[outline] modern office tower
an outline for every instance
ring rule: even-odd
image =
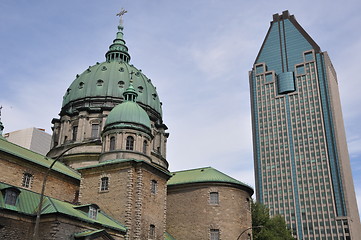
[[[281,15],[275,13],[268,32],[249,75],[250,81],[255,169],[257,200],[269,207],[271,215],[282,214],[285,218],[287,223],[292,230],[297,239],[350,239],[355,240],[361,238],[360,227],[360,222],[354,189],[342,115],[336,74],[327,52],[322,52],[320,48],[299,24],[293,15],[289,15],[288,11],[284,11]]]

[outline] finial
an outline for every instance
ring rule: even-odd
[[[127,14],[127,12],[123,7],[120,12],[117,14],[115,15],[120,17],[119,24],[120,27],[123,27],[123,16],[126,12]]]
[[[120,17],[117,34],[116,33],[116,38],[110,46],[108,52],[105,54],[107,62],[113,61],[113,60],[130,63],[129,62],[130,58],[129,52],[128,54],[128,49],[123,38],[123,28],[124,30],[123,23],[123,15],[128,12],[126,10],[122,8],[120,12],[115,15]]]
[[[1,121],[1,111],[3,107],[1,105],[0,107],[0,137],[2,137],[2,132],[4,128],[4,127]]]

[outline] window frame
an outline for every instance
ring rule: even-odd
[[[5,189],[4,199],[4,203],[7,205],[16,206],[16,204],[18,199],[19,193],[20,195],[20,190],[15,188],[9,188]]]
[[[210,229],[210,240],[219,240],[220,238],[220,230],[218,229]]]
[[[158,182],[155,180],[151,180],[151,192],[152,194],[156,194],[158,190]]]
[[[126,141],[126,150],[128,150],[133,151],[134,149],[134,143],[135,141],[133,136],[127,136]]]
[[[148,147],[148,143],[147,140],[144,140],[143,143],[143,154],[147,154]]]
[[[100,181],[100,191],[102,192],[109,191],[109,177],[105,176],[101,178]]]
[[[149,229],[149,239],[155,239],[155,234],[156,236],[155,232],[156,228],[155,230],[155,225],[154,224],[150,224]]]
[[[76,141],[78,133],[78,125],[74,125],[72,128],[72,141]]]
[[[92,139],[96,139],[99,138],[99,134],[100,130],[99,132],[100,128],[100,124],[98,123],[92,123],[91,126],[91,137]],[[96,125],[96,130],[95,128]]]
[[[215,191],[213,191],[209,193],[209,203],[212,205],[219,205],[219,192]]]
[[[111,136],[113,137],[110,137],[109,144],[109,151],[114,151],[115,150],[116,140],[115,136]]]
[[[32,178],[33,180],[33,175],[27,172],[25,172],[24,174],[23,172],[22,187],[30,189],[31,188]]]
[[[92,219],[97,219],[98,210],[97,208],[93,206],[89,206],[88,217]]]

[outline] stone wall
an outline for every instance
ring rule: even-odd
[[[18,215],[12,216],[14,217],[9,217],[9,215],[2,213],[0,213],[0,239],[13,240],[26,239],[30,239],[30,237],[33,232],[33,228],[34,226],[31,221]]]
[[[81,170],[82,176],[80,191],[80,198],[81,204],[95,203],[108,214],[123,224],[128,228],[126,239],[149,239],[149,233],[150,225],[155,225],[155,235],[153,239],[163,239],[163,234],[165,230],[166,186],[167,176],[158,170],[154,170],[149,164],[132,162],[125,162],[115,164]],[[101,178],[105,176],[109,178],[109,189],[106,191],[100,191]],[[157,182],[156,193],[152,193],[151,188],[152,180]]]
[[[167,232],[177,239],[198,240],[205,240],[210,239],[210,233],[211,229],[218,229],[220,233],[220,239],[226,240],[231,239],[237,239],[241,233],[252,225],[251,216],[250,201],[251,195],[247,192],[241,189],[235,187],[224,185],[208,184],[190,184],[183,186],[168,186],[167,211]],[[219,192],[219,204],[210,204],[210,192]],[[244,240],[248,239],[248,231],[240,239]]]
[[[28,173],[32,174],[33,178],[30,182],[29,190],[40,193],[42,188],[43,181],[44,175],[46,168],[42,168],[32,163],[16,158],[12,156],[0,153],[0,181],[17,187],[26,188],[22,186],[23,177],[24,173]],[[46,186],[45,195],[62,200],[73,202],[79,189],[79,181],[63,174],[53,172],[49,176],[47,180]]]
[[[74,219],[61,217],[58,215],[53,215],[51,216],[43,216],[41,221],[40,226],[39,236],[40,240],[65,240],[72,239],[75,233],[91,230],[104,229],[104,226],[93,226],[92,224],[79,221],[77,221]],[[20,215],[16,213],[10,213],[6,214],[2,213],[0,215],[0,239],[12,240],[27,239],[31,239],[33,234],[35,217],[25,216]],[[105,229],[109,235],[110,235],[116,240],[124,240],[124,235],[120,232],[110,229]]]

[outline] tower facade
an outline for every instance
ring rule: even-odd
[[[279,214],[284,216],[297,239],[359,239],[360,222],[354,189],[344,127],[336,74],[327,52],[322,52],[320,48],[298,23],[293,15],[289,15],[287,10],[280,15],[276,13],[252,69],[249,74],[251,95],[252,121],[257,200],[269,207],[271,215]]]

